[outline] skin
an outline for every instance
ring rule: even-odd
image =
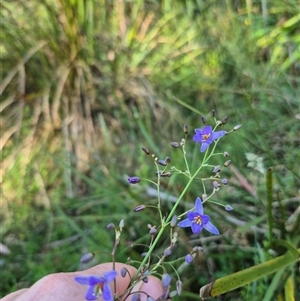
[[[80,275],[98,275],[100,276],[104,273],[112,270],[112,263],[104,263],[86,270],[77,272],[67,273],[57,273],[48,275],[42,278],[29,288],[19,290],[8,295],[1,299],[1,301],[30,301],[34,300],[45,301],[84,301],[88,286],[75,282],[74,277]],[[158,278],[149,275],[148,279],[148,283],[141,282],[136,285],[132,291],[140,291],[147,293],[155,299],[159,298],[163,293],[163,288],[161,282]],[[126,290],[130,282],[130,278],[128,274],[123,278],[121,275],[121,268],[126,267],[132,277],[137,270],[133,267],[120,263],[116,263],[116,270],[118,274],[116,278],[116,290],[119,296]],[[141,294],[141,301],[145,301],[147,296],[146,294]],[[113,292],[113,282],[110,282],[111,287]],[[130,296],[125,301],[130,301],[131,297]],[[101,301],[103,300],[100,296],[97,300]]]

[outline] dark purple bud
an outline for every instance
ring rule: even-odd
[[[139,206],[135,207],[133,211],[136,212],[138,212],[143,210],[147,207],[144,205],[137,205]]]
[[[182,292],[182,282],[179,280],[176,281],[176,286],[177,294],[180,296]]]
[[[121,271],[121,276],[124,278],[127,274],[127,269],[126,268],[122,268]]]
[[[163,166],[166,166],[167,164],[168,163],[164,160],[158,160],[157,163]]]
[[[143,150],[145,154],[149,155],[150,153],[148,149],[144,146],[143,145],[142,150]]]
[[[232,129],[235,131],[236,131],[243,125],[239,124],[237,125]]]
[[[145,283],[148,283],[148,279],[149,278],[145,277],[141,280]]]
[[[96,253],[91,252],[87,253],[81,257],[80,262],[83,263],[87,263],[91,261],[95,256],[95,254]]]
[[[228,116],[225,116],[222,121],[222,124],[226,124],[228,120]]]
[[[177,142],[171,142],[171,146],[175,148],[178,148],[179,147],[179,143]]]
[[[166,157],[165,160],[165,162],[169,164],[171,161],[170,157]]]
[[[219,186],[219,183],[217,181],[213,181],[213,186],[216,190]]]
[[[229,157],[229,153],[225,151],[223,154],[224,157]]]
[[[232,211],[233,209],[233,207],[229,205],[226,205],[225,208],[226,211]]]
[[[145,270],[142,274],[142,276],[146,277],[147,276],[149,275],[149,270]]]
[[[219,173],[221,170],[220,166],[218,165],[214,167],[213,172],[214,173]]]
[[[215,115],[215,111],[214,108],[211,112],[211,116],[214,117],[215,117],[216,113]]]
[[[163,287],[168,287],[170,285],[171,281],[171,276],[168,274],[164,274],[162,277],[162,283]]]
[[[202,114],[201,118],[201,122],[202,120],[203,124],[206,124],[207,120]]]
[[[191,254],[187,254],[185,258],[185,260],[187,263],[191,263],[193,260],[193,256]]]
[[[166,257],[171,255],[171,253],[172,253],[170,248],[166,248],[164,251],[164,256],[166,256]]]
[[[115,225],[113,223],[109,223],[107,226],[107,230],[108,229],[110,230],[115,229]]]
[[[135,176],[131,177],[128,178],[128,183],[131,184],[136,184],[140,182],[141,180],[139,177]]]
[[[174,215],[171,220],[170,225],[170,227],[174,228],[175,227],[177,223],[177,219],[178,219],[176,215]]]
[[[183,129],[185,134],[189,133],[188,132],[188,126],[185,124],[184,123]]]
[[[231,163],[231,160],[227,160],[224,164],[224,167],[228,167]]]

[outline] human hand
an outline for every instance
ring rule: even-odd
[[[8,295],[1,299],[1,301],[80,301],[84,301],[88,287],[77,283],[74,279],[75,276],[86,276],[95,275],[102,276],[104,273],[112,270],[112,263],[104,263],[83,271],[67,273],[57,273],[48,275],[42,278],[29,288],[19,290]],[[140,282],[135,286],[132,292],[142,291],[147,294],[140,294],[141,301],[146,300],[148,294],[155,300],[163,294],[163,288],[160,280],[153,276],[148,276],[148,283]],[[116,288],[118,295],[120,295],[125,292],[130,282],[130,278],[129,273],[132,277],[136,271],[134,267],[120,263],[115,263],[115,269],[118,274],[116,278]],[[121,269],[125,267],[129,272],[125,277],[121,277]],[[108,283],[113,291],[113,282]],[[125,301],[131,301],[131,295]],[[97,300],[101,301],[103,300],[100,296]]]

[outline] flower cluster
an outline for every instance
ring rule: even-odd
[[[102,276],[78,276],[74,278],[78,283],[90,286],[85,296],[86,300],[95,300],[101,296],[105,301],[112,301],[115,299],[122,299],[127,300],[127,296],[132,300],[140,300],[141,294],[145,294],[147,300],[156,300],[151,296],[144,292],[132,292],[133,288],[140,282],[148,283],[149,276],[154,274],[157,277],[157,269],[160,265],[164,272],[161,276],[161,285],[163,293],[158,300],[166,300],[175,295],[181,295],[182,289],[182,283],[177,272],[176,290],[171,293],[172,277],[166,271],[165,261],[171,257],[172,251],[178,240],[177,228],[191,228],[192,234],[197,235],[204,229],[215,236],[221,233],[211,221],[210,215],[204,214],[204,204],[211,201],[222,206],[226,211],[234,210],[229,204],[222,204],[211,200],[214,196],[221,186],[226,186],[228,181],[220,176],[222,169],[228,167],[232,161],[228,160],[222,166],[213,166],[207,162],[215,155],[215,149],[219,139],[232,132],[240,128],[240,125],[235,126],[231,131],[214,131],[219,126],[226,125],[228,117],[224,117],[222,121],[217,121],[215,118],[215,112],[211,111],[216,123],[215,128],[206,124],[206,118],[201,115],[201,119],[204,124],[203,128],[196,128],[193,141],[200,144],[200,153],[205,153],[199,168],[193,173],[192,173],[188,163],[185,146],[188,135],[188,126],[184,125],[183,129],[185,137],[178,142],[171,142],[172,148],[181,148],[186,166],[185,170],[178,169],[174,166],[170,166],[171,160],[168,156],[164,159],[160,159],[149,151],[146,147],[142,147],[143,152],[151,157],[156,167],[156,173],[157,181],[147,179],[143,179],[137,176],[132,176],[127,178],[128,185],[138,184],[142,181],[147,181],[155,186],[158,199],[158,203],[156,207],[148,205],[158,210],[159,225],[151,224],[147,225],[149,234],[150,242],[147,252],[142,254],[142,259],[138,267],[135,275],[130,275],[130,283],[126,292],[122,295],[117,295],[118,292],[112,292],[111,287],[107,282],[116,281],[117,272],[113,270],[106,273]],[[172,176],[173,173],[185,175],[189,180],[182,192],[174,201],[174,204],[166,218],[162,212],[161,201],[161,197],[163,193],[160,189],[161,178]],[[202,179],[204,192],[201,198],[197,196],[194,207],[178,215],[179,206],[192,182],[199,178],[197,177],[202,169],[208,166],[212,166],[211,176]],[[157,255],[153,256],[153,252],[158,243],[162,233],[165,229],[169,229],[170,233],[170,240],[161,255]],[[120,240],[120,236],[125,222],[122,220],[119,225],[119,231],[114,224],[110,224],[107,228],[115,231],[115,241],[112,258],[115,262],[115,253]],[[190,253],[179,259],[191,265],[198,252],[204,249],[199,246],[195,246]],[[86,263],[95,257],[95,253],[90,252],[82,257],[82,262]],[[148,206],[147,204],[140,204],[134,208],[134,212],[140,212],[146,210]],[[120,277],[124,277],[129,274],[126,268],[122,268]],[[175,258],[174,262],[169,260],[167,264],[175,269],[174,263],[179,260]],[[207,189],[204,183],[206,180],[210,185],[210,193],[207,195]],[[219,153],[225,158],[229,156],[228,152]],[[185,219],[181,218],[186,215]]]

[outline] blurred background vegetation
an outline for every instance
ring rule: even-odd
[[[124,262],[128,257],[139,259],[143,248],[129,247],[132,242],[148,243],[147,222],[154,224],[155,212],[133,213],[132,209],[139,204],[155,202],[155,197],[147,183],[129,188],[126,182],[127,175],[155,178],[155,167],[140,149],[143,144],[161,158],[170,156],[174,165],[182,164],[181,154],[170,146],[170,141],[179,141],[183,136],[182,125],[189,124],[191,138],[194,127],[201,127],[199,114],[203,114],[211,121],[209,113],[214,108],[219,119],[228,116],[227,130],[240,123],[243,129],[219,142],[220,151],[229,151],[233,166],[226,173],[230,185],[221,189],[216,200],[235,207],[230,213],[210,204],[206,210],[222,234],[218,237],[196,236],[179,230],[180,241],[173,258],[184,255],[195,245],[202,245],[205,250],[190,266],[180,266],[185,291],[183,300],[198,300],[199,287],[216,278],[248,267],[271,258],[266,236],[266,216],[265,169],[273,166],[274,178],[273,211],[275,222],[272,229],[274,237],[283,239],[299,247],[300,157],[299,149],[300,143],[300,20],[298,0],[245,0],[207,0],[148,1],[61,0],[5,1],[1,1],[1,158],[1,296],[19,288],[27,287],[48,273],[87,268],[79,263],[79,259],[85,252],[97,250],[112,251],[113,233],[106,230],[106,224],[125,218],[125,227],[117,259]],[[296,288],[300,285],[299,266],[290,268],[277,277],[271,276],[222,296],[217,300],[273,300],[280,298],[285,280],[290,275]],[[185,181],[178,176],[163,180],[163,190],[166,194],[165,211],[169,210],[173,198],[182,190]],[[187,147],[194,167],[201,158],[197,146],[190,142]],[[203,194],[195,184],[185,198],[187,204],[193,204],[196,196]],[[108,256],[100,255],[90,265],[109,260]],[[273,253],[280,255],[286,251],[272,246]],[[300,294],[295,289],[296,301]]]

